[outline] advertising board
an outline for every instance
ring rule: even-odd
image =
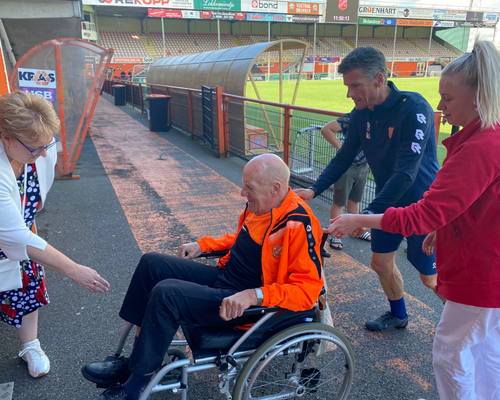
[[[433,21],[433,26],[436,27],[441,27],[452,28],[455,26],[455,22],[453,21]]]
[[[359,23],[362,25],[381,25],[392,26],[396,26],[397,22],[397,19],[383,18],[359,18]]]
[[[260,12],[277,13],[287,13],[287,2],[281,1],[254,0],[241,0],[241,11],[252,12],[256,13]]]
[[[402,19],[406,18],[417,19],[433,19],[434,12],[435,11],[430,9],[410,8],[398,8],[397,13],[397,18],[401,18]]]
[[[320,16],[316,15],[287,15],[286,18],[286,22],[303,23],[316,23],[320,21]]]
[[[266,21],[275,22],[287,22],[285,14],[270,14],[250,13],[246,13],[246,20],[251,21],[257,21],[268,22]]]
[[[288,8],[287,12],[291,14],[299,14],[314,15],[318,15],[320,14],[319,10],[320,6],[318,3],[298,2],[288,2]]]
[[[148,17],[170,18],[187,19],[200,19],[200,11],[177,10],[157,9],[148,9]]]
[[[37,94],[53,103],[57,102],[56,87],[55,71],[51,70],[36,69],[18,68],[18,73],[19,89],[25,92],[31,92]]]
[[[365,6],[358,6],[358,15],[361,17],[384,17],[395,18],[397,14],[397,7],[385,7]]]
[[[193,0],[82,0],[83,4],[90,5],[114,6],[127,7],[142,7],[153,8],[188,9],[193,9],[194,7]]]
[[[431,20],[423,20],[403,19],[397,19],[397,25],[400,26],[406,26],[427,27],[432,27],[433,25],[433,21]]]
[[[245,20],[245,13],[237,12],[214,11],[202,11],[201,10],[200,15],[202,19],[209,19],[230,20]]]
[[[241,11],[241,0],[194,0],[194,9],[199,10],[204,10],[225,11]]]

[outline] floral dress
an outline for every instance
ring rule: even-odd
[[[45,288],[44,275],[42,266],[30,260],[20,261],[20,271],[22,275],[23,288],[0,292],[0,318],[8,324],[18,328],[21,327],[23,316],[28,314],[49,303],[48,295]],[[25,204],[25,211],[24,220],[31,231],[34,221],[34,217],[41,203],[41,198],[38,179],[35,164],[27,166],[26,170],[27,174],[27,189],[25,193],[24,184],[24,173],[17,179],[21,200],[21,204]],[[0,248],[0,259],[7,258]]]

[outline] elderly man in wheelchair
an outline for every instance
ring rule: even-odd
[[[280,399],[302,397],[308,398],[345,399],[350,391],[354,369],[352,350],[345,337],[333,328],[316,322],[315,305],[324,285],[322,274],[322,228],[310,209],[289,187],[289,169],[279,157],[267,154],[256,157],[244,167],[242,196],[247,198],[247,206],[240,217],[236,233],[218,238],[204,237],[197,242],[182,245],[178,257],[154,253],[145,254],[141,259],[132,279],[119,315],[130,324],[123,333],[116,354],[103,361],[87,364],[81,369],[85,378],[108,390],[94,400],[145,400],[154,392],[169,390],[180,394],[183,400],[187,398],[188,374],[213,368],[218,370],[220,391],[228,399]],[[126,338],[132,326],[136,326],[135,342],[129,359],[120,355]],[[217,268],[191,260],[199,256],[220,257]],[[176,345],[189,345],[194,361],[189,360]],[[172,340],[180,325],[187,340]],[[162,366],[166,354],[169,362]]]

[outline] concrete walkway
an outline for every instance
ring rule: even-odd
[[[75,172],[82,177],[78,181],[55,181],[44,210],[37,219],[41,236],[54,246],[78,262],[96,268],[112,285],[111,293],[101,296],[88,293],[67,278],[47,270],[47,285],[52,305],[40,309],[39,338],[52,363],[51,373],[35,381],[29,377],[24,362],[17,357],[19,347],[15,331],[5,324],[0,324],[0,383],[15,382],[13,399],[78,400],[96,396],[100,391],[81,377],[80,369],[85,363],[103,358],[114,352],[123,324],[117,314],[131,276],[142,253],[152,251],[176,254],[180,245],[204,235],[217,236],[234,230],[246,200],[240,196],[243,161],[236,157],[218,160],[209,149],[179,132],[153,133],[146,128],[146,117],[127,107],[116,108],[106,96],[99,100],[90,134],[86,140]],[[397,261],[406,282],[406,298],[411,320],[406,330],[371,333],[364,329],[364,321],[385,312],[388,304],[375,274],[369,267],[370,248],[368,242],[346,238],[343,252],[333,251],[325,266],[329,290],[329,301],[336,327],[347,335],[356,355],[357,372],[351,399],[438,399],[432,372],[431,353],[434,330],[442,309],[440,301],[421,284],[417,273],[406,260],[404,249],[400,250]],[[190,399],[223,399],[216,387],[214,373],[207,372],[190,379]],[[328,204],[312,201],[312,208],[326,226],[328,219]],[[161,393],[152,398],[178,398],[171,393]]]

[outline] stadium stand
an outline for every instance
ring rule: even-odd
[[[148,57],[148,54],[144,45],[140,38],[139,33],[135,32],[126,32],[104,31],[100,31],[100,42],[103,47],[108,48],[114,48],[115,50],[114,57]]]
[[[189,34],[185,33],[165,33],[165,56],[172,56],[199,53],[207,51],[213,51],[218,49],[218,34],[208,33]],[[148,39],[146,35],[141,42],[138,32],[122,32],[100,31],[101,44],[105,47],[113,47],[115,51],[115,57],[147,57],[148,53],[143,41]],[[349,43],[355,44],[355,37],[349,37],[317,36],[316,41],[316,57],[345,57],[352,49]],[[427,56],[429,42],[428,38],[396,38],[395,59],[422,57]],[[221,48],[229,48],[236,47],[238,43],[249,45],[268,41],[268,35],[240,34],[233,38],[230,34],[220,34]],[[380,50],[388,59],[392,59],[393,53],[393,37],[358,37],[358,46],[372,46]],[[437,58],[442,57],[458,57],[455,53],[433,40],[431,44],[431,51],[430,55]],[[161,32],[150,32],[149,40],[159,56],[163,57],[163,41]],[[313,37],[301,36],[279,36],[271,36],[271,40],[292,38],[302,40],[309,44],[306,56],[312,58],[314,41]],[[301,50],[292,50],[288,53],[288,61],[297,61],[302,54]],[[276,58],[278,54],[271,54],[271,59]],[[264,56],[261,61],[268,61]]]
[[[445,47],[433,40],[431,42],[431,48],[430,55],[436,57],[457,57],[457,55]],[[429,38],[407,38],[407,40],[413,43],[417,46],[422,49],[427,53],[429,44]]]
[[[218,38],[217,34],[203,33],[196,34],[178,33],[165,33],[165,40],[166,56],[173,56],[178,55],[199,53],[207,51],[218,50]],[[151,41],[159,55],[163,55],[163,40],[161,32],[153,32],[149,34]],[[236,45],[229,34],[221,34],[221,48],[227,48],[236,47]]]

